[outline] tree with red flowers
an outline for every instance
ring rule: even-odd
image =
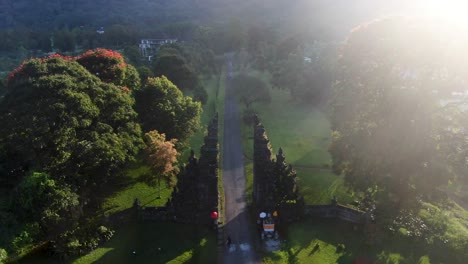
[[[112,83],[119,86],[126,86],[133,90],[139,89],[140,83],[140,79],[136,70],[132,65],[125,63],[124,58],[120,53],[115,51],[101,48],[96,48],[98,49],[90,50],[81,55],[76,58],[76,61],[83,66],[90,72],[106,83]]]

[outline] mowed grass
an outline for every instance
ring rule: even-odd
[[[369,262],[357,262],[361,263],[398,264],[459,263],[467,263],[459,257],[455,256],[447,251],[446,247],[439,245],[429,245],[413,239],[395,236],[380,236],[380,239],[375,243],[368,243],[368,239],[365,231],[365,227],[348,223],[338,220],[329,220],[309,219],[304,221],[295,223],[289,226],[285,239],[282,245],[282,250],[271,252],[264,252],[263,256],[262,263],[282,263],[315,264],[330,263],[349,264],[359,260]]]
[[[263,103],[255,105],[254,108],[265,128],[275,155],[281,147],[286,158],[286,162],[292,164],[299,178],[298,183],[301,191],[307,204],[320,204],[329,203],[335,195],[340,203],[350,203],[353,199],[352,195],[345,186],[343,178],[332,173],[330,169],[331,159],[328,149],[331,134],[330,125],[325,113],[312,105],[302,104],[292,101],[288,93],[282,90],[271,89],[272,101],[268,104]],[[253,150],[253,130],[251,126],[242,123],[242,130],[243,148],[245,156],[245,172],[247,176],[247,189],[249,201],[253,182],[253,166],[252,162]]]
[[[306,204],[328,204],[335,196],[339,202],[345,204],[352,202],[354,198],[345,185],[343,177],[338,176],[334,174],[328,169],[303,168],[295,167],[296,171],[299,177],[298,183],[301,193],[304,197]]]
[[[100,263],[188,263],[215,263],[216,259],[216,240],[215,233],[210,230],[192,225],[188,225],[169,223],[159,223],[146,222],[135,225],[128,225],[119,230],[113,239],[95,251],[72,262],[75,264]],[[132,254],[134,250],[136,254]]]
[[[117,191],[107,198],[102,205],[105,214],[110,215],[131,208],[136,198],[138,198],[141,206],[164,206],[172,192],[172,188],[168,186],[163,182],[161,182],[161,194],[159,198],[159,193],[158,186],[150,186],[144,182],[144,178],[146,175],[152,173],[150,169],[141,158],[141,159],[131,164],[125,174],[125,180]]]
[[[429,245],[422,241],[395,235],[390,235],[382,230],[379,234],[379,243],[366,243],[366,233],[359,226],[355,231],[355,226],[340,221],[309,219],[290,225],[281,237],[285,240],[282,250],[271,252],[263,252],[262,263],[352,263],[356,260],[374,261],[378,263],[410,264],[417,263],[467,263],[460,260],[460,256],[448,252],[447,245],[460,249],[464,244],[463,240],[467,231],[467,214],[465,210],[456,206],[443,212],[450,217],[447,232],[448,244],[444,245],[435,244]],[[298,184],[307,204],[325,204],[330,202],[335,195],[339,202],[345,204],[350,202],[355,198],[352,192],[346,187],[343,177],[335,175],[330,170],[331,159],[327,149],[330,142],[330,125],[324,113],[318,109],[308,105],[298,104],[289,100],[289,95],[283,91],[271,90],[272,102],[268,104],[257,104],[255,109],[265,127],[275,154],[281,146],[287,162],[292,164],[299,177]],[[248,192],[252,191],[253,175],[252,155],[253,151],[253,133],[252,128],[243,124],[242,129],[243,146],[245,155],[245,171],[247,176]],[[320,248],[315,250],[316,245]]]
[[[365,244],[365,238],[357,226],[354,231],[354,225],[335,220],[329,221],[317,221],[310,220],[293,224],[288,227],[288,237],[283,243],[283,250],[267,253],[263,259],[262,263],[309,263],[313,264],[332,263],[352,263],[355,258],[362,257],[370,257]],[[344,248],[340,249],[338,245],[343,245]]]

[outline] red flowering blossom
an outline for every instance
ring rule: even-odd
[[[89,50],[81,55],[75,58],[77,62],[86,68],[90,72],[95,75],[103,81],[109,83],[113,83],[117,85],[122,85],[125,77],[126,64],[122,55],[118,52],[111,50],[100,48],[98,48],[93,50]]]

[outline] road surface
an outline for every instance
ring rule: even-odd
[[[251,235],[252,226],[250,226],[246,201],[246,181],[244,173],[244,168],[240,126],[240,120],[236,100],[232,91],[235,87],[231,86],[232,66],[231,60],[227,59],[227,71],[225,83],[225,99],[224,122],[223,170],[223,183],[225,195],[225,235],[230,237],[232,242],[230,247],[226,247],[224,253],[224,263],[231,264],[237,264],[260,263],[256,258]]]

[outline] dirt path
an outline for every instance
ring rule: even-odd
[[[244,173],[243,153],[242,149],[239,114],[236,101],[232,91],[235,87],[231,87],[230,77],[232,73],[232,67],[231,60],[227,59],[227,71],[225,83],[225,90],[224,133],[223,160],[223,183],[225,195],[225,212],[226,220],[225,231],[226,237],[230,236],[232,243],[230,247],[225,249],[224,262],[230,264],[259,263],[256,258],[251,237],[251,228],[249,220],[246,201],[246,181]]]

